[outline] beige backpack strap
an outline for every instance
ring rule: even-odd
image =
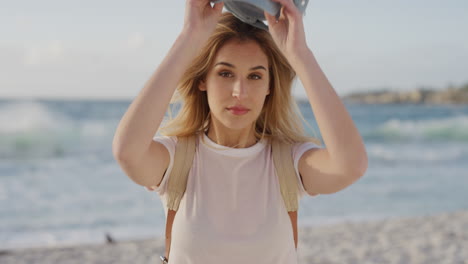
[[[177,211],[182,197],[185,192],[188,176],[188,174],[192,166],[192,162],[194,157],[196,145],[195,139],[196,140],[195,136],[191,136],[187,137],[179,137],[178,140],[175,151],[174,161],[171,173],[168,182],[167,193],[168,191],[167,207],[171,210]]]
[[[166,236],[165,238],[166,244],[165,256],[168,260],[170,250],[172,229],[172,225],[182,197],[185,192],[189,173],[192,166],[196,148],[196,134],[188,137],[178,137],[178,141],[176,145],[173,167],[168,181],[167,194],[168,195],[167,204],[168,212],[166,222]]]
[[[295,245],[297,249],[298,240],[297,221],[298,199],[297,179],[293,161],[292,152],[292,145],[274,138],[272,140],[272,151],[273,159],[276,170],[279,180],[281,194],[282,196],[291,221],[292,226]]]

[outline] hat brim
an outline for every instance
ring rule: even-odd
[[[277,15],[281,8],[281,4],[270,1],[260,0],[213,0],[215,1],[210,1],[214,3],[224,2],[227,9],[237,9],[237,12],[239,8],[236,4],[236,2],[239,3],[244,3],[243,7],[253,6],[265,11],[272,15]],[[263,15],[263,20],[265,20],[264,16]]]
[[[244,22],[252,25],[262,29],[268,30],[268,26],[263,23],[266,19],[264,13],[264,11],[274,16],[278,19],[280,15],[281,8],[281,4],[268,0],[211,0],[212,3],[224,2],[224,5],[227,10],[232,13],[238,18]],[[294,0],[294,3],[301,13],[304,13],[308,2],[308,0]]]

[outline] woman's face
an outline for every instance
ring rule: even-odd
[[[240,42],[236,39],[228,42],[218,51],[213,64],[207,75],[206,80],[200,84],[199,89],[207,92],[208,101],[213,122],[219,122],[226,128],[237,130],[252,126],[260,114],[263,107],[266,96],[270,93],[269,88],[269,70],[268,59],[266,55],[255,41],[248,41]],[[236,107],[248,109],[245,111],[241,111],[229,108]]]

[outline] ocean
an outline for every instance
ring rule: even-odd
[[[165,217],[160,200],[156,193],[147,191],[130,180],[115,161],[112,154],[112,141],[117,125],[132,101],[66,100],[10,100],[2,99],[0,106],[0,249],[103,243],[107,232],[116,240],[144,239],[164,235]],[[335,194],[305,197],[300,201],[299,226],[319,225],[347,221],[363,221],[390,218],[417,216],[468,209],[468,105],[367,105],[346,103],[347,108],[363,137],[369,157],[369,166],[365,175],[354,184]],[[300,110],[311,126],[307,133],[320,136],[310,105],[306,102],[299,102]]]

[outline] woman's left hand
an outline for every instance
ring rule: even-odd
[[[288,60],[293,60],[299,58],[301,53],[308,48],[306,43],[303,20],[303,16],[297,8],[292,0],[271,0],[282,5],[280,17],[277,22],[275,15],[274,17],[265,11],[264,13],[268,23],[269,31],[276,44],[281,50]]]

